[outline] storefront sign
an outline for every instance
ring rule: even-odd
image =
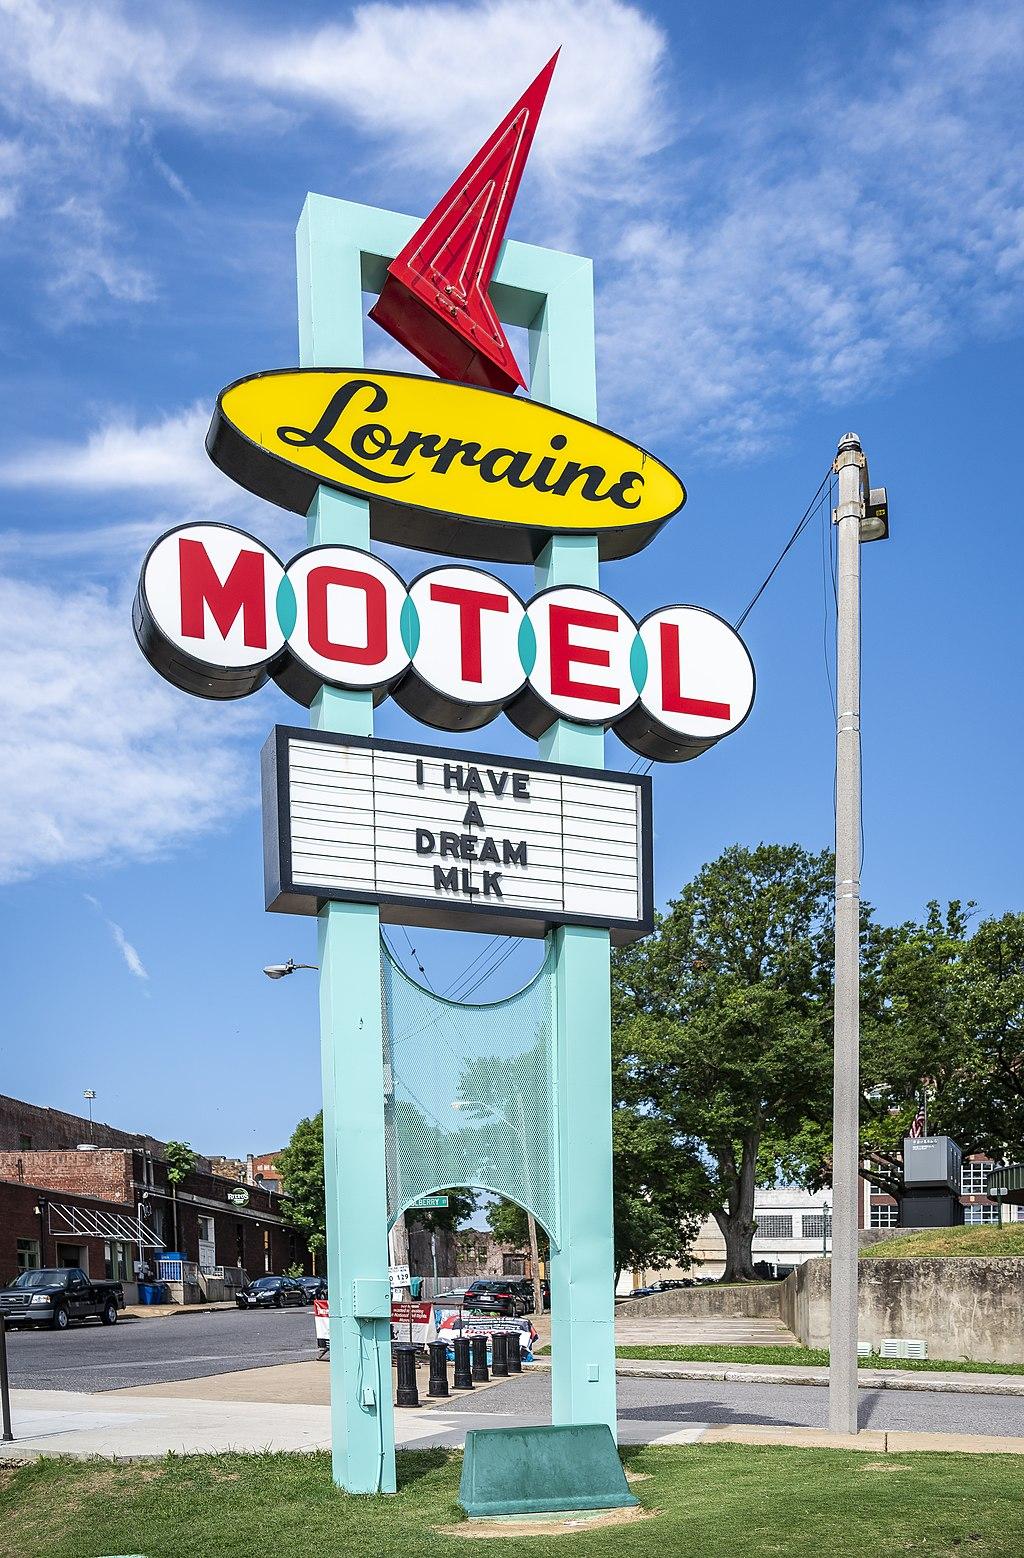
[[[636,752],[665,762],[695,757],[743,723],[754,700],[754,672],[747,650],[733,628],[712,613],[685,605],[660,608],[639,625],[604,592],[578,587],[549,588],[525,604],[506,583],[479,569],[451,565],[428,570],[407,587],[388,563],[354,548],[321,545],[299,553],[286,567],[256,539],[226,525],[198,524],[171,531],[156,543],[144,563],[135,605],[136,635],[149,660],[162,675],[187,691],[211,698],[234,698],[253,692],[270,678],[305,707],[324,684],[371,692],[377,704],[390,694],[404,710],[430,726],[457,731],[480,728],[503,711],[519,729],[537,738],[558,718],[612,729]]]
[[[391,543],[449,555],[507,562],[532,562],[555,533],[595,533],[603,560],[629,556],[643,548],[686,500],[681,480],[654,456],[612,432],[541,403],[482,388],[396,372],[312,368],[269,371],[239,380],[221,393],[207,438],[207,450],[216,464],[243,487],[287,509],[306,515],[320,483],[369,499],[372,536]]]
[[[242,1207],[248,1206],[250,1198],[248,1189],[243,1186],[239,1186],[231,1189],[227,1192],[227,1201],[235,1206]]]
[[[263,749],[264,844],[267,908],[281,912],[314,915],[327,900],[378,903],[382,921],[538,937],[562,922],[610,928],[615,944],[627,944],[650,932],[653,922],[650,804],[651,780],[646,777],[278,726]]]

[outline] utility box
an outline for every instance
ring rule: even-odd
[[[940,1227],[957,1226],[963,1223],[963,1208],[958,1196],[943,1188],[931,1189],[923,1188],[916,1193],[906,1191],[900,1199],[900,1225],[906,1227]]]
[[[906,1186],[941,1188],[960,1193],[961,1149],[948,1135],[935,1137],[905,1138],[903,1145],[903,1178]]]

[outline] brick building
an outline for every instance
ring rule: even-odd
[[[0,1279],[7,1280],[19,1269],[46,1264],[81,1265],[89,1274],[131,1280],[142,1235],[143,1259],[173,1248],[202,1269],[241,1268],[249,1277],[298,1265],[309,1272],[311,1263],[303,1234],[289,1223],[286,1203],[279,1194],[258,1185],[246,1186],[243,1200],[236,1180],[210,1172],[209,1159],[199,1158],[193,1171],[177,1186],[171,1184],[161,1142],[96,1124],[95,1133],[120,1139],[105,1145],[88,1145],[82,1119],[6,1098],[0,1099]]]

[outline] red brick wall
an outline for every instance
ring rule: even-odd
[[[67,1194],[76,1194],[125,1204],[134,1202],[131,1186],[131,1153],[120,1149],[99,1149],[92,1151],[0,1151],[0,1181],[20,1182]]]
[[[40,1191],[31,1185],[0,1181],[0,1283],[6,1284],[18,1274],[17,1243],[19,1238],[34,1240],[41,1244],[40,1253],[42,1264],[51,1266],[56,1264],[56,1243],[83,1246],[85,1268],[92,1278],[102,1279],[104,1275],[104,1258],[103,1241],[70,1234],[51,1234],[47,1228],[40,1230],[41,1219],[34,1209],[38,1202]],[[75,1203],[89,1210],[112,1211],[110,1205],[98,1207],[84,1201]]]

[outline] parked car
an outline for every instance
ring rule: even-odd
[[[534,1288],[532,1279],[528,1277],[518,1277],[509,1279],[510,1287],[522,1297],[527,1306],[523,1313],[528,1314],[535,1312]],[[550,1309],[551,1303],[550,1280],[541,1278],[542,1309],[546,1311]]]
[[[318,1298],[326,1298],[328,1294],[326,1278],[319,1276],[303,1276],[296,1279],[307,1295],[307,1300],[311,1302]]]
[[[532,1306],[532,1294],[527,1300],[517,1288],[517,1284],[521,1279],[511,1278],[475,1279],[467,1289],[463,1301],[463,1308],[485,1313],[514,1317],[525,1315]]]
[[[55,1330],[64,1331],[71,1321],[97,1317],[105,1326],[117,1322],[119,1308],[125,1307],[122,1282],[108,1280],[92,1281],[82,1269],[73,1267],[36,1269],[22,1272],[12,1284],[0,1292],[0,1311],[8,1327],[44,1324]]]
[[[309,1301],[305,1290],[295,1278],[269,1275],[254,1279],[238,1290],[235,1296],[236,1305],[240,1308],[274,1307],[279,1309],[289,1305],[295,1306],[303,1305]]]

